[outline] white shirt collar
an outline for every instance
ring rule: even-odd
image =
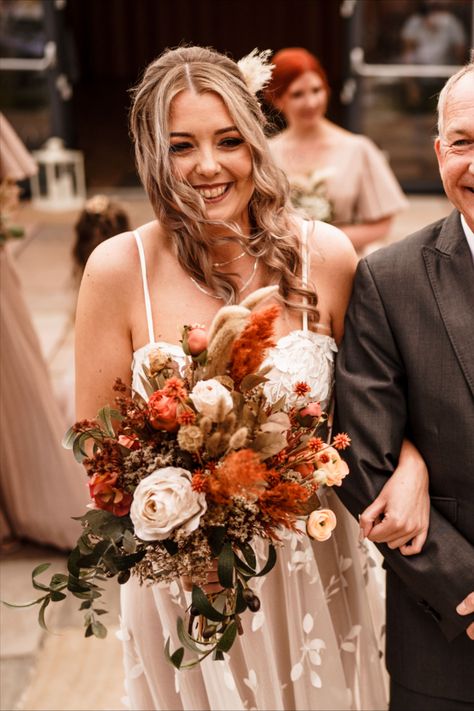
[[[474,233],[469,226],[466,221],[463,214],[461,214],[461,223],[474,261]]]

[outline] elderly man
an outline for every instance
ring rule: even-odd
[[[435,149],[446,194],[456,208],[450,215],[400,242],[373,253],[359,264],[337,371],[337,427],[349,432],[354,442],[347,456],[351,470],[339,495],[354,515],[362,515],[365,529],[370,521],[371,507],[362,513],[394,470],[404,435],[414,441],[429,469],[431,506],[429,534],[421,553],[407,557],[397,550],[381,545],[387,571],[387,665],[391,678],[391,710],[474,710],[474,524],[474,62],[449,79],[439,97],[439,132]],[[384,525],[376,520],[368,538],[377,541],[377,527]]]

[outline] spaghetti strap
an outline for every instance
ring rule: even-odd
[[[139,254],[142,278],[147,322],[149,342],[154,343],[155,342],[154,329],[152,314],[150,297],[147,278],[146,261],[142,241],[137,229],[133,233],[137,246]]]
[[[302,251],[301,255],[302,259],[302,287],[307,288],[309,279],[308,258],[308,232],[310,223],[305,220],[302,226]],[[307,310],[304,310],[302,316],[302,324],[304,333],[308,331],[308,315]]]

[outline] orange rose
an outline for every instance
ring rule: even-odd
[[[176,431],[179,426],[177,419],[177,414],[178,402],[175,398],[163,395],[162,391],[157,391],[151,395],[148,403],[150,424],[157,430],[164,430],[170,432]]]
[[[338,452],[335,448],[328,446],[316,453],[315,458],[316,467],[319,471],[319,474],[324,476],[324,481],[322,482],[330,486],[340,486],[344,478],[349,472],[349,468],[346,462],[342,460]]]
[[[124,516],[129,512],[132,500],[132,496],[125,492],[115,486],[118,476],[118,472],[106,473],[95,473],[89,482],[89,487],[90,495],[97,507],[110,512],[117,516]]]
[[[333,511],[329,509],[320,509],[312,512],[307,519],[306,528],[308,536],[320,542],[327,540],[330,538],[337,522],[336,517]]]
[[[187,334],[187,343],[190,355],[193,356],[197,356],[201,353],[207,348],[208,342],[207,334],[204,328],[198,325],[194,325],[196,326],[191,326]]]
[[[295,465],[293,468],[297,471],[304,477],[306,477],[312,474],[314,470],[314,465],[310,463],[305,462]]]

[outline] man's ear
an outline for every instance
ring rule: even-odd
[[[434,148],[437,158],[439,166],[441,166],[441,162],[442,158],[441,153],[441,140],[439,136],[435,139],[434,144]]]

